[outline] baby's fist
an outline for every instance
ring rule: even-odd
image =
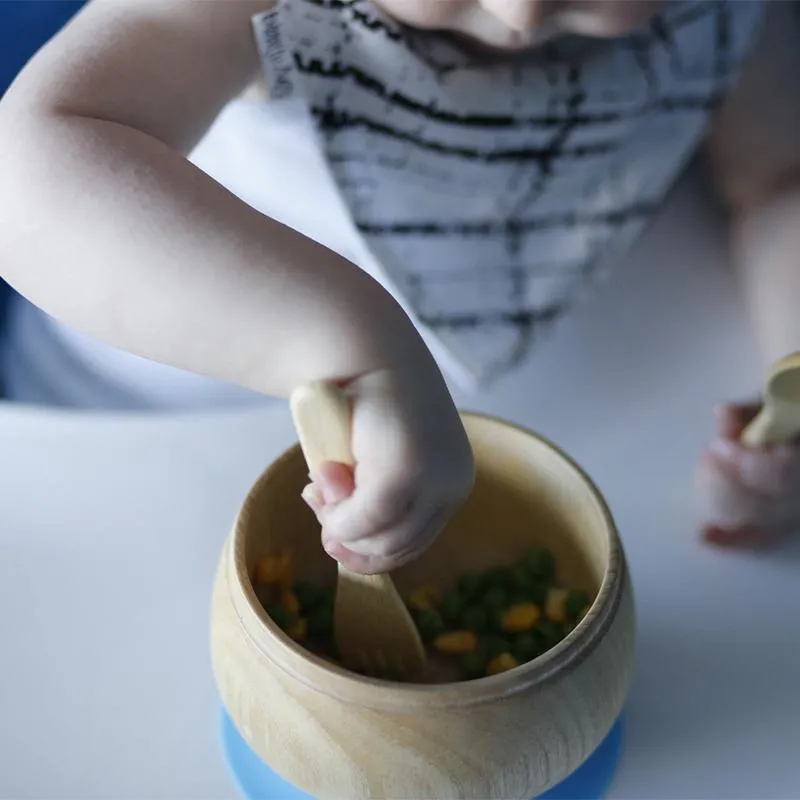
[[[319,466],[302,496],[321,522],[323,545],[332,557],[351,570],[366,573],[388,572],[418,557],[434,540],[458,506],[467,498],[474,480],[473,457],[466,433],[441,376],[433,372],[387,370],[366,375],[347,386],[352,405],[352,445],[355,469],[330,461]]]
[[[724,405],[716,411],[717,436],[702,457],[697,474],[697,483],[705,511],[704,539],[713,544],[727,546],[757,546],[770,542],[780,534],[800,524],[800,442],[751,450],[740,443],[741,434],[760,409],[755,405]]]

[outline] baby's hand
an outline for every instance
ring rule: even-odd
[[[742,431],[759,410],[757,405],[726,405],[716,410],[717,436],[703,456],[697,474],[697,482],[705,507],[706,523],[703,529],[703,538],[712,544],[726,546],[759,546],[770,542],[780,534],[800,524],[800,442],[760,449],[748,449],[739,442]]]
[[[431,544],[473,485],[474,469],[472,454],[461,420],[440,376],[417,371],[379,371],[355,380],[347,389],[352,402],[354,470],[336,462],[321,465],[302,495],[321,522],[323,543],[327,553],[351,570],[366,573],[388,572],[418,556]]]

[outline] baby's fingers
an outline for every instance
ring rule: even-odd
[[[392,571],[417,558],[425,551],[440,533],[450,514],[450,509],[440,509],[426,518],[416,515],[403,520],[392,528],[351,543],[344,544],[331,537],[324,529],[323,534],[323,544],[329,555],[351,570],[367,574],[374,574]]]
[[[796,446],[792,445],[775,446],[768,449],[751,449],[732,441],[718,439],[711,444],[708,456],[712,462],[710,466],[735,483],[766,497],[777,497],[784,494],[790,489],[795,477],[798,455]]]
[[[328,506],[337,504],[348,498],[353,492],[355,487],[352,469],[343,464],[332,462],[326,462],[312,475],[313,481],[304,488],[301,494],[302,498],[319,519],[322,515],[324,510]]]
[[[314,513],[319,518],[324,507],[325,503],[321,490],[316,484],[311,483],[304,488],[301,494],[303,500]]]
[[[755,544],[768,540],[770,534],[797,519],[800,514],[800,504],[797,490],[797,454],[794,447],[784,447],[767,450],[750,450],[732,442],[717,442],[710,448],[701,461],[697,479],[708,524],[704,532],[705,540],[718,544]]]
[[[326,504],[320,517],[327,536],[343,544],[348,544],[372,537],[382,532],[396,528],[402,522],[424,516],[425,492],[410,481],[376,479],[359,485],[354,492],[343,501]]]
[[[697,485],[703,505],[704,516],[710,525],[727,529],[748,526],[762,517],[769,504],[767,498],[762,494],[743,484],[735,465],[717,456],[712,452],[707,452],[700,463],[696,479]]]
[[[761,548],[774,542],[777,533],[763,530],[751,525],[728,527],[710,524],[705,526],[702,531],[702,537],[705,542],[720,547],[726,547],[739,549],[744,548]]]
[[[325,462],[315,471],[312,477],[322,496],[325,506],[334,505],[343,501],[351,496],[355,489],[355,482],[352,468],[338,462]]]
[[[449,493],[446,486],[440,486],[436,497],[419,485],[412,475],[401,475],[393,480],[373,472],[369,482],[355,485],[353,471],[341,464],[327,462],[314,472],[314,481],[303,490],[303,498],[316,515],[322,526],[322,542],[329,555],[351,570],[366,573],[377,573],[392,570],[416,558],[433,542],[455,507],[455,497],[452,504],[447,501]]]
[[[759,411],[759,405],[723,405],[716,410],[717,439],[709,446],[700,463],[697,480],[704,506],[706,523],[702,536],[707,542],[727,547],[760,546],[772,541],[776,533],[797,522],[800,516],[800,447],[797,443],[759,448],[747,448],[740,441],[743,432]]]

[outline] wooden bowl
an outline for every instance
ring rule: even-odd
[[[429,582],[446,589],[463,572],[508,564],[532,546],[546,545],[556,554],[560,582],[589,591],[596,598],[587,615],[562,642],[542,656],[505,673],[467,682],[443,684],[401,684],[363,678],[319,659],[284,635],[263,611],[249,578],[257,558],[286,548],[294,553],[299,578],[333,584],[337,569],[320,545],[318,523],[299,497],[308,473],[298,446],[289,450],[265,471],[249,493],[223,551],[213,595],[211,633],[213,670],[225,707],[249,746],[278,774],[316,798],[456,798],[529,800],[566,778],[596,749],[619,715],[628,690],[634,659],[634,608],[624,556],[611,515],[594,484],[567,456],[536,435],[493,418],[468,414],[463,418],[476,458],[477,474],[474,492],[431,549],[419,561],[398,571],[394,577],[401,592]]]

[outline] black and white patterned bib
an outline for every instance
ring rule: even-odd
[[[646,29],[609,43],[563,38],[522,57],[487,63],[445,38],[409,31],[363,0],[278,0],[277,7],[253,20],[273,102],[300,96],[309,106],[330,171],[364,241],[404,303],[475,382],[484,382],[525,360],[535,336],[563,313],[587,284],[630,245],[698,146],[712,111],[735,76],[752,43],[764,9],[761,0],[689,0],[671,3]]]

